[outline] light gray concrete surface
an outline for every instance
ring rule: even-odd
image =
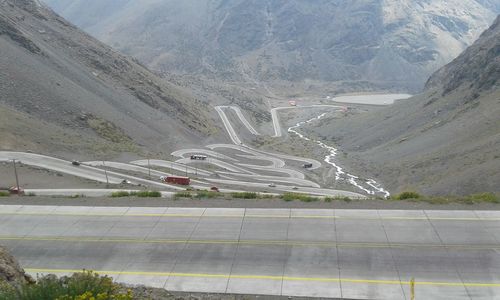
[[[48,273],[65,274],[85,268],[109,274],[121,282],[150,285],[180,291],[223,292],[296,296],[339,297],[361,299],[410,299],[409,280],[415,278],[417,299],[500,299],[500,212],[422,211],[267,209],[81,207],[31,206],[0,206],[0,243],[7,247],[30,273]]]
[[[412,95],[406,94],[371,94],[367,95],[350,95],[328,98],[330,100],[335,102],[346,103],[358,104],[381,105],[389,105],[394,103],[395,101],[412,97]]]

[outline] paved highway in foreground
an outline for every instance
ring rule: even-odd
[[[20,206],[0,206],[0,243],[8,247],[30,273],[55,273],[60,275],[86,268],[109,274],[121,282],[140,283],[182,291],[223,292],[297,296],[340,297],[362,299],[410,299],[409,280],[415,278],[417,299],[498,299],[500,294],[500,212],[462,211],[422,211],[257,209],[151,208]]]

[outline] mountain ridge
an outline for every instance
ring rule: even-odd
[[[3,113],[10,114],[15,110],[20,120],[28,116],[43,128],[50,125],[63,136],[51,137],[48,133],[44,135],[47,139],[57,139],[61,152],[89,154],[93,139],[104,150],[110,147],[120,152],[124,150],[166,152],[179,143],[192,143],[211,134],[216,134],[219,129],[214,125],[214,117],[209,106],[185,90],[169,83],[151,72],[135,60],[121,54],[78,29],[54,13],[41,2],[30,0],[7,0],[0,3],[0,80],[0,103]],[[16,138],[15,128],[10,124],[4,124],[13,138],[7,139],[5,134],[0,143],[2,149],[22,147],[30,141],[37,140],[37,143],[28,143],[34,147],[39,147],[45,151],[53,151],[53,141],[39,140],[37,136],[29,136],[29,129],[21,130],[25,136]],[[80,139],[87,149],[78,149]],[[64,143],[65,138],[73,143]],[[26,125],[20,122],[19,128]],[[179,135],[174,137],[173,130]]]
[[[371,113],[360,114],[342,120],[330,119],[314,130],[334,141],[348,154],[349,161],[361,170],[367,170],[394,191],[413,189],[424,193],[441,194],[466,194],[482,192],[499,192],[500,171],[500,118],[500,85],[498,81],[500,69],[500,15],[492,26],[471,46],[452,62],[442,68],[431,76],[423,93],[407,100],[401,100],[392,105]]]
[[[269,83],[282,80],[294,82],[306,80],[333,81],[370,81],[382,88],[397,88],[401,90],[420,91],[430,74],[454,58],[477,38],[500,11],[494,4],[486,0],[442,1],[385,0],[325,1],[306,2],[301,0],[281,1],[206,0],[201,2],[192,1],[152,0],[137,2],[125,0],[105,1],[92,0],[84,1],[46,0],[56,10],[96,37],[139,59],[155,70],[183,74],[199,74],[231,81],[248,81],[248,77],[254,80]]]

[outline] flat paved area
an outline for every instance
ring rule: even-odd
[[[7,247],[30,273],[50,273],[63,274],[84,269],[92,269],[111,275],[122,282],[147,285],[181,291],[222,292],[298,296],[338,297],[361,299],[409,299],[409,280],[415,278],[417,299],[500,299],[500,211],[439,211],[267,209],[97,207],[41,206],[2,205],[0,209],[0,243]]]

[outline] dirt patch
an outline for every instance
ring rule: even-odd
[[[234,208],[293,208],[316,209],[370,209],[393,210],[500,210],[500,204],[488,203],[464,204],[455,203],[445,204],[434,204],[422,202],[406,201],[376,200],[334,200],[330,202],[319,201],[311,202],[292,201],[288,202],[278,199],[223,199],[219,198],[205,199],[181,199],[177,200],[161,198],[150,198],[128,197],[120,198],[98,197],[93,198],[87,197],[78,198],[64,197],[44,197],[40,196],[26,197],[10,196],[12,197],[0,197],[0,205],[50,205],[73,206],[101,206],[124,207],[182,207],[225,208],[229,207]]]

